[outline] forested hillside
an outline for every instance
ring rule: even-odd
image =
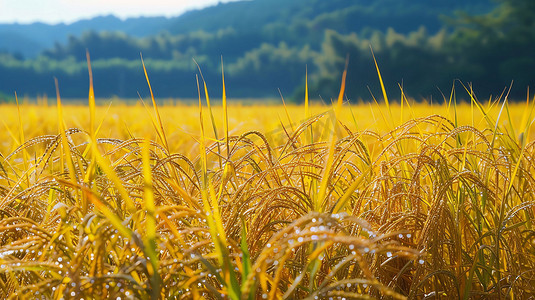
[[[370,99],[370,91],[376,91],[377,79],[370,51],[372,46],[387,81],[387,88],[397,95],[401,83],[409,95],[416,97],[440,96],[439,88],[448,93],[454,79],[474,83],[476,90],[486,96],[498,93],[514,79],[521,95],[530,81],[523,66],[533,64],[533,57],[528,49],[533,45],[532,19],[534,10],[532,2],[525,0],[502,0],[497,3],[487,0],[465,1],[439,0],[434,1],[398,0],[323,1],[317,0],[256,0],[229,3],[187,13],[177,18],[156,18],[121,20],[111,17],[79,22],[65,26],[63,39],[56,37],[57,42],[34,57],[6,48],[0,55],[0,90],[10,95],[15,89],[20,95],[54,94],[53,76],[58,78],[62,95],[66,97],[85,97],[87,88],[87,66],[85,54],[87,48],[91,54],[97,96],[134,98],[147,93],[139,55],[143,54],[156,95],[162,97],[195,97],[197,91],[195,80],[197,69],[193,59],[199,63],[212,93],[220,93],[221,55],[224,61],[229,97],[277,97],[279,88],[285,96],[299,102],[304,86],[305,67],[309,72],[311,95],[327,100],[335,94],[345,60],[349,55],[348,98]],[[34,50],[36,42],[29,36],[19,42]],[[0,35],[13,32],[2,28],[16,25],[2,25]]]

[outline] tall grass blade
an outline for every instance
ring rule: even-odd
[[[305,107],[305,119],[307,119],[310,117],[309,106],[309,100],[308,81],[308,67],[306,67],[305,74],[305,99],[304,103]]]
[[[95,97],[93,83],[93,78],[91,64],[90,55],[88,50],[86,50],[86,55],[89,77],[89,87],[88,102],[90,114],[90,129],[89,127],[90,137],[92,141],[94,141],[96,137],[95,136],[95,102]]]
[[[71,149],[66,134],[66,128],[63,117],[63,109],[59,90],[59,86],[57,78],[54,78],[55,83],[57,100],[58,122],[59,129],[62,142],[62,149],[63,155],[61,155],[61,167],[65,166],[64,160],[66,160],[68,172],[71,180],[74,183],[78,182],[75,173],[75,169],[74,164],[72,158]]]
[[[143,204],[146,213],[145,226],[144,249],[150,261],[147,266],[151,284],[151,299],[160,299],[161,279],[158,272],[159,268],[159,263],[157,241],[157,235],[156,228],[157,224],[156,219],[156,209],[154,196],[151,165],[150,164],[150,139],[145,139],[142,145],[142,159],[144,183]]]
[[[169,154],[169,147],[165,133],[163,125],[158,108],[157,104],[155,100],[153,92],[148,75],[143,58],[141,52],[140,54],[141,60],[145,77],[148,85],[151,97],[152,102],[157,119],[159,127],[156,127],[156,129],[160,139],[162,142],[165,148],[168,152]]]
[[[328,150],[327,157],[325,161],[322,173],[319,191],[317,197],[313,203],[313,209],[318,212],[322,212],[323,208],[322,204],[326,202],[327,189],[330,179],[331,172],[333,165],[335,154],[336,141],[335,138],[335,133],[337,125],[337,120],[336,111],[340,111],[342,106],[343,100],[343,96],[345,92],[345,87],[347,72],[347,60],[346,63],[346,68],[342,75],[341,86],[334,114],[332,117],[332,131],[330,135],[330,138]]]
[[[102,155],[98,149],[96,143],[92,143],[91,145],[95,160],[97,164],[100,169],[108,178],[114,185],[124,202],[126,209],[129,213],[134,214],[137,210],[134,202],[130,196],[124,185],[123,181],[119,178],[117,174],[111,165]]]
[[[221,55],[221,61],[222,83],[222,103],[224,114],[224,119],[225,141],[228,158],[230,156],[229,135],[228,115],[227,102],[226,89],[224,73],[223,57]]]
[[[20,108],[18,97],[16,91],[15,93],[15,99],[17,108],[19,124],[19,146],[24,144],[26,142],[24,132],[24,130]],[[26,149],[23,149],[23,164],[24,170],[28,170],[28,153]],[[25,178],[27,186],[30,186],[30,180],[29,175],[27,172]]]
[[[291,129],[293,133],[295,130],[293,124],[293,122],[288,111],[288,109],[285,102],[284,98],[280,89],[278,89],[279,94],[281,98],[285,112],[287,118]]]
[[[196,64],[199,71],[199,73],[203,82],[204,93],[206,102],[210,117],[212,127],[214,134],[215,140],[219,140],[218,132],[217,130],[217,126],[213,113],[209,95],[207,85],[205,80],[201,69],[198,63],[197,63],[194,58],[194,63]],[[218,154],[221,154],[221,148],[219,143],[217,143]],[[219,165],[222,166],[222,160],[220,156],[218,156]]]
[[[372,48],[370,44],[370,48],[371,52],[375,65],[379,79],[385,103],[390,114],[391,117],[392,115],[392,113],[390,107],[388,98],[384,84],[383,79],[381,74]]]

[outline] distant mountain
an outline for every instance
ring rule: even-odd
[[[189,11],[180,16],[172,18],[158,17],[144,17],[122,20],[112,15],[83,20],[68,25],[63,23],[55,25],[41,23],[25,24],[0,24],[0,51],[22,54],[26,58],[33,58],[56,43],[64,44],[70,35],[79,36],[86,31],[119,31],[134,37],[142,37],[154,35],[164,31],[174,34],[181,34],[201,30],[209,32],[216,32],[221,29],[232,28],[242,33],[250,33],[249,38],[254,38],[255,32],[261,31],[265,34],[284,35],[284,30],[303,31],[306,23],[317,27],[320,33],[327,27],[341,33],[355,32],[367,28],[385,30],[389,27],[394,27],[397,32],[404,33],[416,30],[423,25],[432,33],[444,26],[438,16],[443,15],[452,15],[455,11],[462,10],[472,14],[488,12],[494,5],[491,0],[404,0],[360,0],[356,1],[342,0],[256,0],[252,1],[242,1],[220,4],[200,10]],[[314,30],[308,32],[314,34]]]
[[[142,53],[155,91],[159,97],[197,97],[195,78],[199,64],[212,94],[221,94],[221,58],[224,58],[226,83],[230,97],[278,97],[278,90],[297,101],[302,98],[306,66],[308,74],[310,95],[328,97],[338,92],[340,75],[349,56],[346,93],[353,98],[369,98],[369,90],[377,90],[376,69],[369,50],[371,45],[385,77],[385,85],[390,92],[398,90],[400,81],[406,91],[413,95],[442,97],[436,88],[447,89],[455,78],[476,83],[479,91],[494,93],[494,88],[512,80],[524,86],[528,85],[526,73],[533,69],[531,46],[512,48],[499,33],[501,28],[481,31],[478,21],[487,20],[485,24],[497,24],[494,18],[497,12],[508,13],[504,0],[296,0],[252,0],[231,2],[189,12],[173,18],[156,17],[121,20],[113,16],[100,17],[69,24],[48,25],[40,23],[25,25],[0,25],[0,90],[9,95],[16,91],[21,95],[55,94],[54,78],[58,78],[62,95],[67,98],[86,98],[88,79],[86,49],[90,51],[95,89],[100,97],[136,98],[146,93],[146,80],[140,64],[140,53]],[[502,28],[515,28],[515,23],[523,26],[513,38],[526,46],[532,40],[528,26],[516,20],[531,20],[534,14],[524,9],[528,12]],[[497,40],[488,46],[476,42],[491,39]],[[519,49],[527,51],[522,57],[511,53]],[[462,10],[468,15],[455,15]],[[475,19],[469,15],[482,15]]]
[[[290,26],[307,21],[315,22],[319,25],[329,24],[335,30],[341,33],[354,32],[366,27],[383,30],[395,26],[396,31],[404,33],[415,30],[424,24],[429,31],[433,32],[441,28],[443,24],[438,16],[451,16],[457,11],[461,10],[471,14],[485,13],[495,6],[492,0],[356,0],[291,0],[254,0],[225,3],[199,10],[188,12],[177,18],[171,20],[171,26],[167,29],[172,33],[184,33],[197,30],[214,31],[225,27],[242,28],[254,31],[275,23],[281,23]]]
[[[163,17],[149,17],[131,18],[122,20],[112,15],[96,17],[91,19],[78,21],[68,25],[63,23],[55,25],[51,25],[42,23],[24,24],[0,24],[0,51],[7,51],[13,53],[19,53],[26,57],[34,57],[46,49],[51,47],[56,43],[65,43],[69,36],[79,36],[84,32],[91,30],[99,32],[104,31],[119,31],[135,37],[142,37],[156,34],[172,24],[173,20]]]

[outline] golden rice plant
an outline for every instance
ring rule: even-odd
[[[90,83],[89,103],[90,127],[68,129],[63,122],[63,107],[58,93],[58,133],[27,138],[21,123],[19,133],[11,134],[18,147],[2,155],[0,173],[0,298],[14,299],[204,299],[410,299],[529,298],[535,296],[535,233],[532,222],[535,213],[534,142],[529,139],[534,107],[528,98],[521,123],[513,123],[506,97],[489,102],[488,107],[471,96],[472,117],[479,113],[484,123],[460,124],[454,96],[445,104],[451,115],[430,115],[396,123],[391,102],[379,114],[389,123],[383,131],[364,129],[350,125],[359,121],[341,117],[350,107],[343,103],[344,82],[334,107],[317,114],[311,112],[307,95],[304,121],[295,124],[289,114],[276,133],[251,129],[235,135],[229,131],[229,118],[223,93],[223,135],[219,128],[203,77],[199,83],[198,134],[192,136],[198,149],[192,157],[175,150],[181,146],[172,144],[154,98],[147,112],[155,130],[153,135],[125,137],[102,136],[103,129],[96,118],[93,87]],[[205,131],[206,114],[211,130]],[[400,105],[410,105],[403,96]],[[490,112],[498,108],[498,116]]]

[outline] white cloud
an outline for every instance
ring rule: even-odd
[[[18,22],[25,23],[40,21],[50,23],[67,22],[69,23],[80,19],[93,17],[99,15],[113,14],[122,18],[140,16],[176,16],[190,9],[195,9],[217,4],[219,2],[228,2],[233,0],[180,0],[176,1],[166,0],[153,0],[149,1],[145,0],[0,0],[0,23]]]

